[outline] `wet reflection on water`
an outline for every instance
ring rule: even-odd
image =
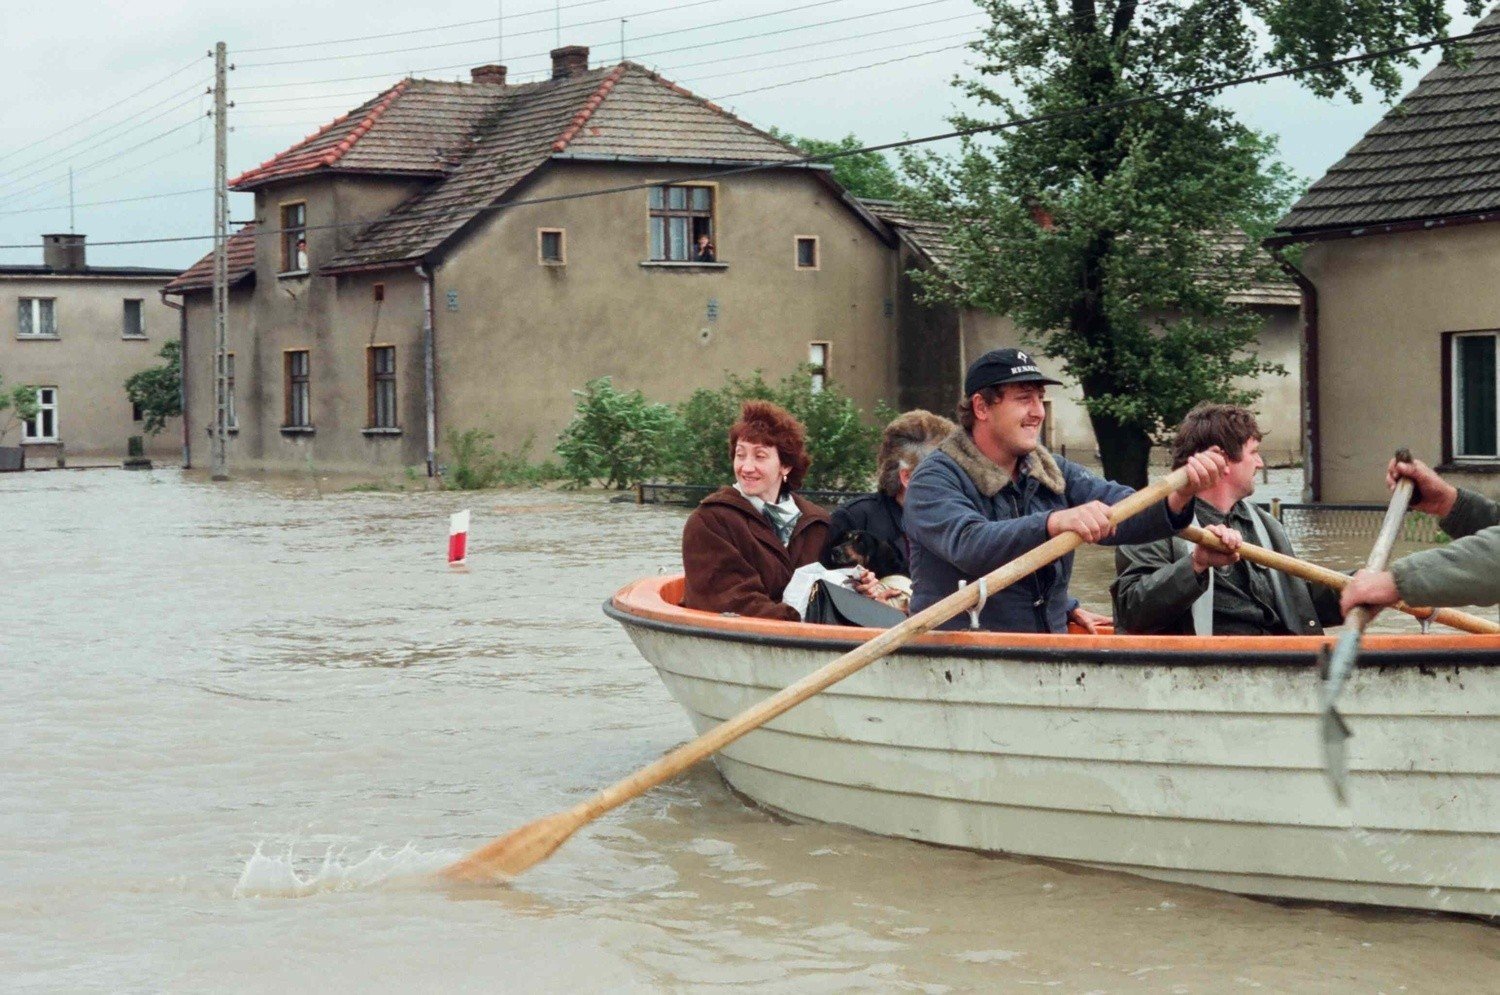
[[[604,818],[509,890],[420,887],[403,875],[572,802],[644,764],[690,735],[686,719],[599,604],[633,577],[677,569],[682,509],[610,504],[606,496],[526,492],[470,495],[341,493],[332,481],[249,479],[217,486],[175,471],[11,474],[0,479],[0,504],[12,524],[1,564],[10,608],[0,639],[7,691],[0,699],[0,981],[7,990],[79,991],[494,990],[661,991],[738,984],[760,991],[918,990],[1217,991],[1232,989],[1479,990],[1496,976],[1500,931],[1466,920],[1390,912],[1282,906],[1064,866],[932,848],[827,826],[787,824],[731,795],[709,767]],[[448,514],[474,508],[468,573],[444,566]],[[1092,553],[1078,567],[1086,598],[1102,608],[1110,561]],[[233,897],[252,865],[266,868],[259,893],[305,897]],[[1325,551],[1331,566],[1353,566],[1364,554],[1353,542],[1341,557]]]

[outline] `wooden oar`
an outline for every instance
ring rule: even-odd
[[[1345,618],[1346,630],[1330,650],[1325,647],[1322,657],[1322,736],[1325,754],[1325,770],[1338,801],[1347,804],[1347,741],[1352,734],[1336,708],[1336,701],[1355,666],[1362,636],[1375,614],[1367,606],[1359,605],[1349,612]],[[1414,486],[1410,478],[1402,477],[1396,484],[1383,522],[1366,564],[1368,570],[1381,572],[1385,569],[1412,495]],[[1402,448],[1396,452],[1396,461],[1409,463],[1413,459],[1408,449]]]
[[[1352,579],[1347,575],[1307,561],[1248,543],[1244,541],[1237,550],[1245,560],[1341,591]],[[1455,609],[1414,607],[1399,601],[1393,608],[1425,621],[1435,621],[1459,630],[1476,634],[1500,634],[1500,623],[1484,619]],[[1227,548],[1216,535],[1195,524],[1180,531],[1179,535],[1188,541],[1226,552]]]
[[[439,872],[446,879],[467,882],[493,882],[513,877],[545,859],[585,824],[679,774],[748,733],[933,628],[976,605],[982,589],[991,595],[1077,549],[1084,542],[1076,533],[1064,532],[879,635],[747,710],[723,722],[646,767],[571,808],[537,820],[491,842]],[[1160,502],[1189,483],[1185,467],[1126,498],[1111,508],[1110,519],[1117,524]]]

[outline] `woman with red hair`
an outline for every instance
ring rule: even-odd
[[[795,569],[817,561],[828,535],[829,517],[824,510],[794,494],[810,465],[803,426],[784,409],[765,401],[746,401],[729,437],[736,482],[706,497],[689,517],[683,532],[683,556],[686,578],[683,606],[696,609],[799,622],[798,610],[779,600]]]

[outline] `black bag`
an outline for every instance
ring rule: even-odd
[[[892,627],[906,620],[906,615],[898,610],[843,586],[819,580],[812,585],[804,621],[811,623],[831,624],[883,629]]]

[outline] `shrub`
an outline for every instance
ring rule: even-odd
[[[138,372],[127,379],[124,386],[130,401],[141,408],[144,421],[143,428],[146,435],[154,436],[163,430],[168,419],[182,414],[182,383],[180,342],[169,339],[157,355],[166,361],[163,365]]]
[[[566,477],[574,486],[587,486],[595,481],[618,490],[656,475],[671,465],[681,425],[675,412],[667,405],[648,402],[640,390],[616,391],[609,376],[589,381],[582,390],[574,391],[577,400],[574,417],[562,434],[556,450]]]
[[[883,426],[897,413],[882,403],[874,411],[874,424],[866,424],[857,405],[832,382],[826,382],[821,390],[813,391],[812,368],[804,365],[771,387],[759,370],[747,378],[730,373],[724,386],[716,389],[700,388],[676,409],[682,433],[674,448],[674,462],[666,471],[677,479],[692,483],[714,483],[732,480],[733,470],[727,441],[729,431],[745,400],[765,399],[783,406],[805,426],[812,464],[803,487],[814,490],[859,490],[869,487],[875,472],[875,459]]]
[[[485,489],[500,486],[533,486],[562,478],[562,472],[555,462],[545,461],[537,465],[530,461],[535,439],[528,438],[515,453],[497,452],[493,444],[494,434],[478,429],[470,429],[460,433],[455,430],[448,431],[449,464],[444,479],[444,487],[461,490]],[[409,469],[408,478],[414,480],[417,475]]]

